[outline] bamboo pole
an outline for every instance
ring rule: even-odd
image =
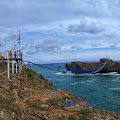
[[[19,61],[19,73],[21,73],[21,61]]]
[[[7,67],[8,75],[8,79],[10,78],[10,74],[9,67],[10,69],[9,64],[9,51],[7,51]]]
[[[14,61],[12,59],[12,74],[14,74]]]
[[[17,72],[17,59],[16,61],[16,74]]]

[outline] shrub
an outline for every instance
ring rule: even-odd
[[[71,117],[70,115],[68,120],[78,120],[78,119],[75,115],[71,115]]]
[[[79,111],[81,114],[85,114],[89,113],[89,108],[84,108]]]
[[[38,86],[38,82],[34,81],[32,83],[33,88],[34,87]]]
[[[63,100],[70,99],[68,100],[72,99],[68,96],[65,96],[63,99]]]
[[[42,111],[46,109],[40,106],[41,105],[36,105],[36,107],[37,109]]]
[[[86,114],[82,114],[80,117],[81,120],[87,120],[87,115]]]
[[[42,80],[40,78],[39,80],[40,84],[42,84]]]

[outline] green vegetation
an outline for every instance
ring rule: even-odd
[[[80,110],[79,113],[81,114],[80,119],[83,120],[87,120],[87,116],[90,111],[89,108],[84,108]]]
[[[90,113],[88,112],[90,111],[89,108],[84,108],[80,110],[79,113],[84,114]]]
[[[26,91],[22,91],[23,95],[25,95]]]
[[[39,84],[42,84],[42,80],[41,79],[37,80],[41,83]]]
[[[0,104],[1,108],[3,106],[5,106],[11,109],[16,106],[18,105],[16,104],[11,100],[6,98],[0,97]]]
[[[63,99],[63,100],[70,99],[68,100],[72,99],[68,96],[65,96]]]
[[[65,102],[61,99],[53,99],[55,98],[51,99],[47,102],[53,105],[57,105],[57,103],[61,102],[61,103]]]
[[[34,79],[33,75],[37,75],[38,74],[34,71],[30,69],[27,69],[26,71],[25,69],[25,73],[28,75],[28,79],[32,81],[32,86],[35,87],[39,85],[40,84],[36,81]],[[43,82],[39,80],[41,86],[42,83],[40,82]]]
[[[42,111],[45,110],[44,108],[39,105],[41,104],[36,104],[29,101],[27,102],[30,107],[35,107],[37,109]]]
[[[25,70],[25,72],[28,76],[29,79],[33,80],[34,79],[33,75],[37,75],[38,74],[34,71],[30,69],[26,69],[28,70]]]
[[[69,116],[68,120],[78,120],[78,118],[74,115],[70,115],[72,116]]]
[[[36,108],[39,110],[44,111],[46,109],[40,106],[41,105],[36,105]]]
[[[33,88],[34,87],[38,86],[38,82],[37,81],[33,81],[32,84]]]
[[[86,114],[82,114],[80,117],[80,120],[87,120],[87,115]]]
[[[36,75],[38,74],[34,71],[30,69],[29,69],[25,70],[26,75],[27,74]]]
[[[46,84],[43,86],[47,89],[49,89],[49,86]]]

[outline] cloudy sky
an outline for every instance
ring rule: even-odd
[[[19,28],[21,31],[21,48],[24,55],[24,60],[29,60],[35,62],[47,63],[54,62],[59,62],[82,61],[99,61],[99,59],[103,57],[107,57],[116,60],[120,60],[120,4],[120,0],[1,0],[0,3],[0,52],[2,53],[6,52],[7,49],[14,50],[14,36],[16,33],[16,39],[18,39]]]

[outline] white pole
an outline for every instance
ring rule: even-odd
[[[12,74],[14,74],[14,61],[12,59]]]
[[[9,65],[9,51],[7,51],[7,64],[8,76],[8,80],[10,78]]]
[[[21,73],[21,65],[19,60],[19,73]]]
[[[17,72],[17,60],[16,62],[16,74]]]

